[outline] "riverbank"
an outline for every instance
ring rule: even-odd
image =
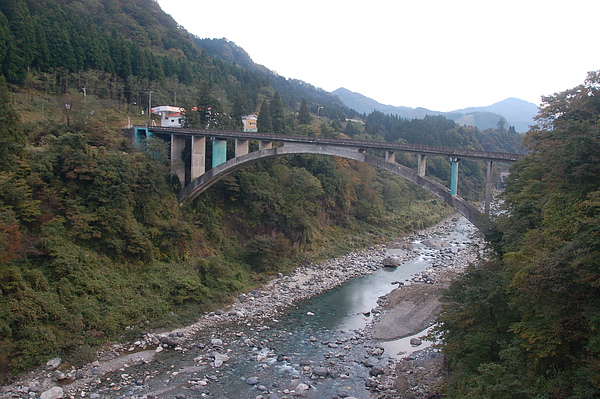
[[[219,380],[219,375],[236,357],[253,356],[258,364],[267,368],[276,362],[288,363],[301,371],[291,375],[289,380],[263,386],[249,377],[246,384],[255,388],[251,397],[269,398],[298,396],[311,397],[311,385],[317,384],[320,378],[348,378],[349,363],[358,363],[365,353],[379,361],[383,373],[374,372],[366,383],[383,398],[393,393],[395,377],[398,373],[394,359],[384,355],[371,336],[384,330],[389,338],[396,320],[410,320],[416,329],[429,324],[436,307],[430,305],[437,300],[433,291],[426,302],[419,300],[426,288],[417,290],[418,284],[407,285],[390,293],[382,300],[380,307],[371,311],[375,322],[363,331],[346,332],[329,342],[307,339],[307,344],[326,349],[321,364],[300,361],[294,365],[294,354],[277,355],[272,338],[265,340],[264,334],[282,313],[300,300],[318,295],[339,285],[351,278],[380,269],[393,249],[394,257],[400,264],[416,256],[410,244],[417,239],[432,248],[441,245],[437,237],[445,233],[455,222],[456,218],[449,218],[433,227],[386,245],[373,247],[316,265],[305,266],[288,275],[279,275],[263,288],[238,296],[232,305],[205,315],[194,325],[164,333],[147,332],[137,341],[126,344],[115,344],[99,355],[96,362],[78,369],[62,364],[58,358],[47,365],[45,370],[37,370],[11,386],[2,388],[2,395],[15,398],[36,397],[42,394],[43,399],[66,397],[89,397],[93,399],[113,397],[186,397],[184,392],[192,390],[201,397],[211,397],[211,384]],[[432,269],[413,278],[414,282],[426,282],[422,287],[440,287],[445,274],[457,271],[466,264],[467,255],[450,247],[440,248]],[[174,365],[167,366],[167,356],[191,357],[193,363],[173,370]],[[407,308],[407,302],[424,309],[419,312],[407,312],[403,315],[394,309]],[[365,393],[348,391],[339,392],[338,397],[364,397]]]
[[[442,306],[440,299],[443,292],[459,273],[463,272],[468,265],[475,262],[480,254],[475,248],[482,244],[482,237],[473,237],[473,241],[469,247],[458,251],[447,249],[440,252],[440,262],[434,263],[435,266],[414,277],[412,284],[400,286],[378,300],[380,306],[377,310],[377,317],[368,329],[371,333],[371,337],[378,340],[392,340],[418,334],[434,324],[436,317]],[[380,378],[373,381],[374,391],[378,392],[378,399],[426,398],[430,399],[445,397],[438,392],[447,376],[442,354],[432,346],[428,345],[424,348],[403,357],[401,352],[399,358],[387,368]],[[427,243],[436,248],[440,243],[434,240]],[[444,228],[444,222],[440,225],[436,225],[434,231]],[[421,345],[421,339],[415,339],[415,344]]]

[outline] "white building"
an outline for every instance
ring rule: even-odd
[[[184,110],[183,108],[172,106],[159,106],[151,108],[151,113],[160,115],[160,126],[165,127],[182,127],[183,122],[183,118],[182,113]]]

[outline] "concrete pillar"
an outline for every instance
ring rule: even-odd
[[[460,158],[450,158],[450,160],[452,164],[451,176],[450,189],[450,194],[453,195],[457,195],[458,173],[458,163],[460,160]]]
[[[486,184],[485,188],[484,211],[487,216],[490,212],[490,204],[492,200],[492,192],[493,188],[492,177],[493,165],[493,161],[487,161]]]
[[[389,150],[387,151],[385,156],[386,162],[395,163],[395,151],[391,151]]]
[[[191,174],[190,178],[192,181],[206,172],[206,137],[196,136],[192,136],[191,149]]]
[[[418,154],[417,157],[417,166],[418,176],[423,177],[425,177],[426,171],[426,155],[424,154]]]
[[[227,141],[225,140],[213,139],[212,144],[212,168],[213,168],[227,161]]]
[[[272,148],[273,142],[269,141],[259,141],[259,150],[273,149]]]
[[[185,163],[183,159],[182,153],[185,148],[186,136],[182,136],[173,134],[171,136],[171,173],[179,178],[179,179],[183,188],[185,185]]]
[[[244,139],[235,139],[235,156],[236,158],[240,156],[245,155],[249,153],[249,141]]]

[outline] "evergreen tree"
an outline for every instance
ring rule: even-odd
[[[297,118],[298,119],[298,123],[302,125],[308,125],[312,123],[312,118],[308,109],[308,106],[305,98],[304,100],[303,98]]]
[[[286,130],[284,114],[284,109],[282,101],[279,92],[275,92],[274,96],[270,103],[270,114],[272,126],[273,133],[278,134],[285,134]]]
[[[20,122],[20,117],[12,107],[10,99],[11,97],[6,84],[5,78],[0,75],[0,171],[9,171],[16,170],[18,166],[18,161],[24,152],[25,137]]]
[[[271,119],[271,115],[268,101],[264,100],[260,108],[260,111],[257,120],[257,128],[259,132],[269,133],[273,133],[273,128]]]

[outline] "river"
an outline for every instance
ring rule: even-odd
[[[300,397],[315,398],[373,398],[372,393],[364,387],[373,369],[389,366],[397,356],[405,356],[425,346],[414,347],[409,344],[409,337],[389,342],[373,341],[369,336],[369,325],[377,314],[377,299],[396,287],[392,282],[408,284],[433,266],[443,269],[442,263],[451,263],[469,245],[474,228],[466,219],[459,217],[429,235],[414,235],[411,244],[411,259],[396,268],[382,267],[368,274],[353,278],[339,286],[312,298],[299,301],[275,316],[254,322],[250,319],[243,323],[218,323],[187,338],[186,343],[157,352],[151,351],[150,361],[131,361],[81,387],[77,394],[93,398],[163,398],[268,399]],[[384,247],[381,251],[388,257],[405,250]]]

